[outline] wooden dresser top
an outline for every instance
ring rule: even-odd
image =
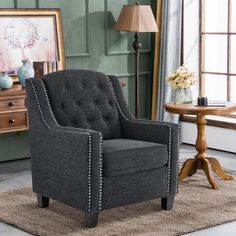
[[[22,96],[26,96],[26,93],[25,88],[21,88],[23,87],[19,84],[14,84],[12,88],[8,89],[4,89],[0,90],[0,98],[9,97]]]

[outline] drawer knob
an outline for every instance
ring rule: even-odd
[[[9,102],[9,106],[11,107],[15,105],[15,103],[13,102]]]
[[[15,122],[15,119],[9,119],[9,123],[12,124],[16,123]]]

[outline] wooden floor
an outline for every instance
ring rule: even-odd
[[[16,188],[23,187],[31,185],[30,161],[26,159],[26,160],[15,161],[3,163],[0,164],[0,192],[4,192]],[[236,221],[231,223],[225,224],[200,231],[185,235],[186,236],[236,236]],[[233,169],[231,170],[236,170],[236,154],[229,153],[218,151],[213,150],[209,150],[208,153],[218,158],[224,168]],[[13,227],[0,222],[0,236],[26,236],[31,234],[29,234]],[[188,158],[194,156],[196,150],[192,146],[188,145],[181,145],[180,158]]]

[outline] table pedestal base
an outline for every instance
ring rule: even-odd
[[[196,157],[186,160],[183,165],[183,166],[179,175],[179,180],[181,181],[188,176],[192,176],[195,172],[196,174],[197,169],[203,169],[206,175],[209,182],[213,189],[218,189],[217,185],[213,177],[212,172],[213,171],[224,180],[232,180],[233,178],[233,176],[226,173],[222,168],[219,162],[216,158],[211,157],[207,157],[201,158]]]
[[[197,151],[195,158],[189,159],[185,162],[179,175],[179,181],[183,180],[185,177],[193,175],[198,169],[202,169],[205,173],[209,182],[213,189],[217,189],[217,185],[212,175],[213,171],[223,179],[226,180],[232,180],[234,177],[224,172],[219,162],[216,158],[209,157],[206,153],[207,148],[207,144],[205,132],[205,127],[207,122],[205,116],[208,115],[220,115],[229,114],[236,111],[236,104],[226,103],[226,107],[216,107],[200,106],[196,106],[193,104],[186,104],[166,103],[165,108],[168,112],[175,113],[183,115],[183,114],[192,115],[196,115],[197,135],[196,143],[195,147]]]

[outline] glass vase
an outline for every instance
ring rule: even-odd
[[[34,76],[34,70],[33,68],[28,61],[29,60],[22,60],[23,65],[22,66],[18,68],[17,72],[18,78],[22,87],[25,87],[25,80],[28,78],[33,78]]]
[[[3,89],[8,89],[12,87],[13,85],[13,80],[12,78],[8,76],[7,72],[2,72],[2,75],[0,77],[0,90]]]
[[[191,103],[192,103],[192,93],[190,88],[176,88],[174,91],[174,102],[178,104]]]

